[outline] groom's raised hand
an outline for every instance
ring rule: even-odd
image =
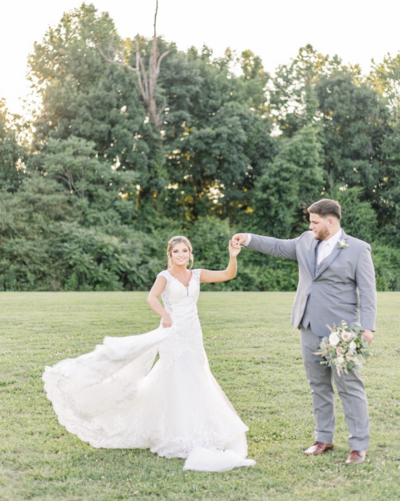
[[[232,242],[234,247],[239,247],[247,240],[248,236],[248,234],[246,233],[236,233],[232,238]]]

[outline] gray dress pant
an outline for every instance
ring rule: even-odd
[[[301,327],[301,348],[304,365],[308,382],[312,390],[312,398],[315,422],[315,440],[328,444],[333,444],[335,420],[334,409],[334,399],[333,378],[343,405],[346,421],[350,434],[348,442],[351,450],[367,451],[369,443],[369,417],[364,384],[357,371],[339,376],[335,370],[325,365],[321,365],[322,357],[314,354],[319,348],[323,338],[314,334],[310,328]]]

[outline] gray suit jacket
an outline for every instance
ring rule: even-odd
[[[347,235],[343,231],[343,238],[349,247],[341,249],[334,249],[330,255],[317,266],[317,260],[316,249],[319,241],[314,238],[312,231],[307,231],[297,238],[290,240],[284,240],[252,234],[248,248],[270,255],[297,260],[299,268],[299,283],[292,311],[291,324],[297,328],[310,326],[314,334],[321,336],[329,335],[329,331],[326,326],[339,325],[343,319],[349,324],[353,322],[360,322],[363,328],[375,331],[376,305],[376,297],[375,274],[371,254],[371,248],[368,243]]]

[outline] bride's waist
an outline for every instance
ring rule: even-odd
[[[172,306],[172,307],[168,308],[170,316],[174,319],[174,318],[179,319],[190,321],[196,318],[197,319],[198,318],[198,314],[197,309],[196,307],[188,309],[187,307],[185,308],[176,307]]]
[[[176,312],[170,313],[172,321],[172,332],[171,339],[179,337],[182,338],[189,338],[193,336],[202,338],[202,331],[200,321],[197,312],[190,315],[186,314],[184,315],[180,315]],[[161,322],[162,325],[162,319]]]
[[[175,357],[184,352],[200,353],[203,354],[204,350],[203,341],[201,331],[191,330],[185,331],[187,332],[178,331],[173,335],[166,339],[160,344],[159,349],[160,356],[170,356]]]
[[[184,317],[180,317],[175,315],[171,315],[172,320],[173,324],[173,327],[177,333],[183,333],[195,330],[201,330],[200,322],[197,316],[193,316],[192,318]]]

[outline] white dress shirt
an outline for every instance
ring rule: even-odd
[[[337,246],[338,241],[342,235],[342,229],[339,229],[333,236],[326,240],[321,241],[318,248],[317,264],[319,265],[322,261],[323,260],[328,257]]]
[[[338,241],[341,237],[343,232],[341,227],[333,236],[326,240],[322,240],[318,248],[318,255],[317,260],[318,266],[322,260],[329,256],[331,253],[337,246]],[[247,247],[251,241],[251,234],[246,234],[248,235],[246,241],[242,244]]]

